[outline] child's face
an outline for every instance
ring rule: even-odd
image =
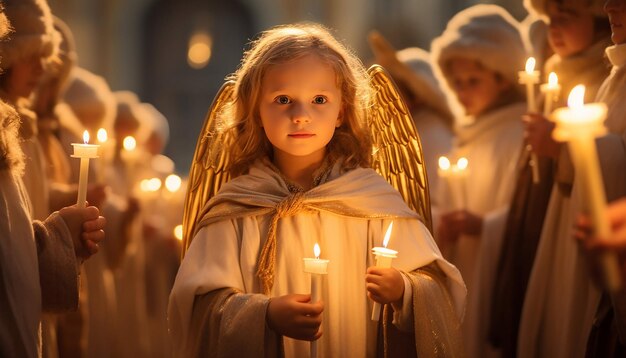
[[[17,97],[26,98],[30,96],[37,86],[44,72],[43,59],[39,56],[34,56],[14,62],[8,74],[9,78],[8,79],[6,91],[10,94]]]
[[[608,15],[611,27],[612,33],[612,40],[614,44],[621,44],[626,43],[626,0],[607,0],[604,7],[605,11]]]
[[[574,55],[584,50],[593,44],[594,36],[594,16],[580,4],[576,5],[571,4],[565,5],[560,4],[555,1],[549,1],[546,8],[548,16],[550,20],[549,27],[548,38],[550,45],[555,53],[562,57],[566,57]]]
[[[452,88],[458,99],[465,109],[466,114],[474,116],[479,115],[492,106],[498,99],[501,93],[510,87],[510,83],[498,78],[497,74],[493,71],[486,69],[474,60],[462,58],[454,58],[448,64],[448,68],[450,75]]]
[[[292,62],[273,66],[267,72],[262,82],[259,108],[262,125],[266,134],[274,149],[274,161],[297,161],[301,164],[305,161],[318,162],[324,158],[326,145],[330,142],[336,127],[342,123],[339,118],[342,105],[342,92],[337,86],[335,72],[331,66],[324,63],[317,55],[307,55]]]

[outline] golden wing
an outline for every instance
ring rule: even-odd
[[[227,81],[221,88],[214,99],[205,120],[199,136],[190,170],[187,190],[184,204],[183,225],[183,240],[182,255],[183,257],[192,240],[201,211],[210,198],[214,196],[222,185],[230,179],[230,175],[226,170],[230,161],[230,152],[222,149],[230,146],[233,141],[231,134],[218,131],[218,115],[227,103],[232,101],[234,86],[234,81]]]
[[[430,204],[430,199],[426,169],[420,139],[409,111],[392,79],[380,65],[373,65],[368,70],[374,92],[373,104],[368,125],[370,129],[374,146],[372,167],[399,191],[410,208],[419,214],[424,218],[425,224],[432,233],[432,218]]]

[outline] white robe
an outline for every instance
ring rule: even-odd
[[[492,293],[503,240],[503,233],[509,206],[515,183],[516,167],[522,144],[522,129],[521,117],[526,111],[526,104],[519,102],[495,109],[470,121],[468,125],[459,128],[457,141],[451,155],[451,160],[455,161],[460,157],[466,157],[469,163],[466,176],[461,179],[446,179],[446,185],[442,185],[439,202],[444,213],[446,204],[449,210],[463,207],[484,219],[482,233],[479,237],[462,235],[446,254],[451,263],[458,267],[468,287],[468,309],[463,326],[464,337],[469,357],[482,357],[489,352],[487,338],[490,318]]]
[[[278,246],[275,267],[274,283],[271,296],[299,293],[306,294],[310,292],[310,274],[303,273],[303,258],[313,257],[313,248],[316,241],[322,248],[321,258],[330,260],[321,295],[325,305],[323,324],[324,335],[319,342],[320,357],[372,357],[375,353],[376,324],[370,320],[371,304],[366,296],[364,275],[368,266],[373,266],[372,247],[379,246],[391,219],[343,216],[329,211],[316,211],[282,218],[277,229]],[[260,251],[268,230],[270,214],[214,222],[202,228],[192,242],[179,270],[170,298],[169,321],[177,354],[181,354],[188,335],[198,334],[189,330],[195,296],[223,288],[234,288],[245,293],[261,293],[260,282],[256,274]],[[389,247],[399,252],[392,265],[401,270],[410,271],[435,262],[447,276],[447,283],[457,314],[463,315],[465,288],[458,271],[441,257],[438,249],[426,227],[417,219],[401,218],[395,219]],[[373,203],[368,193],[392,190],[381,177],[374,188],[355,185],[364,203],[368,200],[377,207],[367,207],[379,213],[398,213],[408,209],[397,192],[386,196],[386,201]],[[287,357],[302,357],[309,355],[309,342],[285,338],[284,346]],[[250,322],[250,332],[231,332],[238,336],[241,344],[254,344],[253,340],[245,343],[257,330],[265,326],[264,312],[259,322]],[[405,307],[393,318],[401,325],[412,318],[406,308],[410,303],[411,289],[405,289]],[[250,175],[267,176],[267,168],[253,168]],[[364,169],[356,169],[352,177],[358,182],[359,175],[370,174]],[[266,300],[267,296],[257,295]]]
[[[585,207],[579,182],[574,179],[571,197],[566,197],[556,186],[553,191],[529,283],[522,314],[518,344],[518,355],[522,357],[528,356],[545,357],[583,357],[599,301],[601,292],[593,285],[584,256],[580,254],[576,243],[572,236],[572,226],[575,218]],[[624,117],[624,106],[618,101],[613,101],[617,97],[623,97],[626,92],[624,85],[624,71],[620,69],[625,62],[626,56],[611,56],[609,49],[606,50],[614,66],[612,74],[603,84],[598,93],[598,100],[606,102],[609,107],[609,115],[605,123],[611,133],[597,140],[598,152],[608,200],[612,200],[625,193],[626,179],[626,163],[624,145],[622,137],[626,128]],[[559,159],[559,169],[572,165],[564,162],[565,156]]]

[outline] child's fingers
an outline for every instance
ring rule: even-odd
[[[84,222],[83,225],[83,230],[86,232],[95,231],[103,229],[106,225],[106,219],[102,216],[97,216],[97,217]]]

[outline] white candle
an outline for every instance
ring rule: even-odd
[[[519,83],[526,85],[527,97],[527,106],[528,112],[535,112],[537,111],[535,99],[535,92],[534,85],[539,83],[539,71],[534,71],[536,61],[533,57],[529,57],[526,62],[525,71],[518,71]],[[540,179],[538,164],[538,159],[536,154],[531,152],[531,159],[530,163],[532,171],[533,179],[533,183],[539,183]]]
[[[543,112],[544,116],[548,117],[552,110],[552,106],[558,97],[561,87],[558,83],[558,77],[555,72],[551,72],[548,79],[548,83],[541,85],[540,89],[543,94],[544,92],[544,110]]]
[[[73,158],[80,158],[80,164],[79,181],[77,203],[77,205],[80,209],[85,207],[87,188],[88,181],[89,159],[92,158],[98,158],[98,151],[99,145],[88,144],[89,139],[89,135],[88,131],[84,131],[83,138],[85,144],[77,143],[72,143],[73,149],[74,149]]]
[[[466,206],[466,199],[464,183],[468,172],[467,170],[469,163],[466,157],[460,157],[455,164],[451,164],[449,159],[445,156],[441,156],[438,162],[439,166],[438,173],[439,176],[447,181],[453,195],[453,207],[458,210],[463,210]]]
[[[125,164],[126,170],[126,174],[127,194],[132,196],[135,180],[135,167],[137,163],[138,155],[136,148],[136,142],[135,138],[131,136],[128,136],[123,139],[123,150],[121,154]]]
[[[102,184],[104,184],[106,179],[105,173],[108,161],[108,154],[107,150],[108,146],[107,147],[108,141],[108,133],[104,128],[100,128],[97,132],[96,136],[97,140],[100,145],[99,154],[100,159],[98,162],[98,166],[97,181]]]
[[[397,257],[398,252],[394,250],[386,248],[389,241],[393,225],[393,221],[389,226],[386,232],[383,242],[383,247],[375,247],[371,250],[375,256],[375,266],[382,268],[390,268],[392,265],[392,260]],[[374,321],[378,321],[380,316],[381,304],[374,302],[371,319]]]
[[[327,275],[327,266],[330,260],[324,260],[319,258],[321,251],[317,242],[314,246],[314,252],[315,258],[304,258],[304,272],[311,274],[311,302],[314,303],[319,301],[321,297],[322,285],[322,275]],[[318,356],[317,341],[312,341],[310,344],[310,354],[312,358],[316,358]]]
[[[568,98],[568,107],[557,109],[552,116],[557,124],[553,133],[554,138],[559,141],[567,141],[571,152],[576,171],[576,177],[582,184],[584,202],[592,217],[596,235],[603,237],[609,237],[611,231],[606,215],[606,197],[594,139],[606,133],[606,129],[603,124],[606,117],[607,109],[606,105],[602,103],[584,104],[584,86],[578,85],[571,92]],[[616,255],[609,253],[605,253],[602,258],[602,262],[607,288],[612,291],[619,289],[621,284]]]

